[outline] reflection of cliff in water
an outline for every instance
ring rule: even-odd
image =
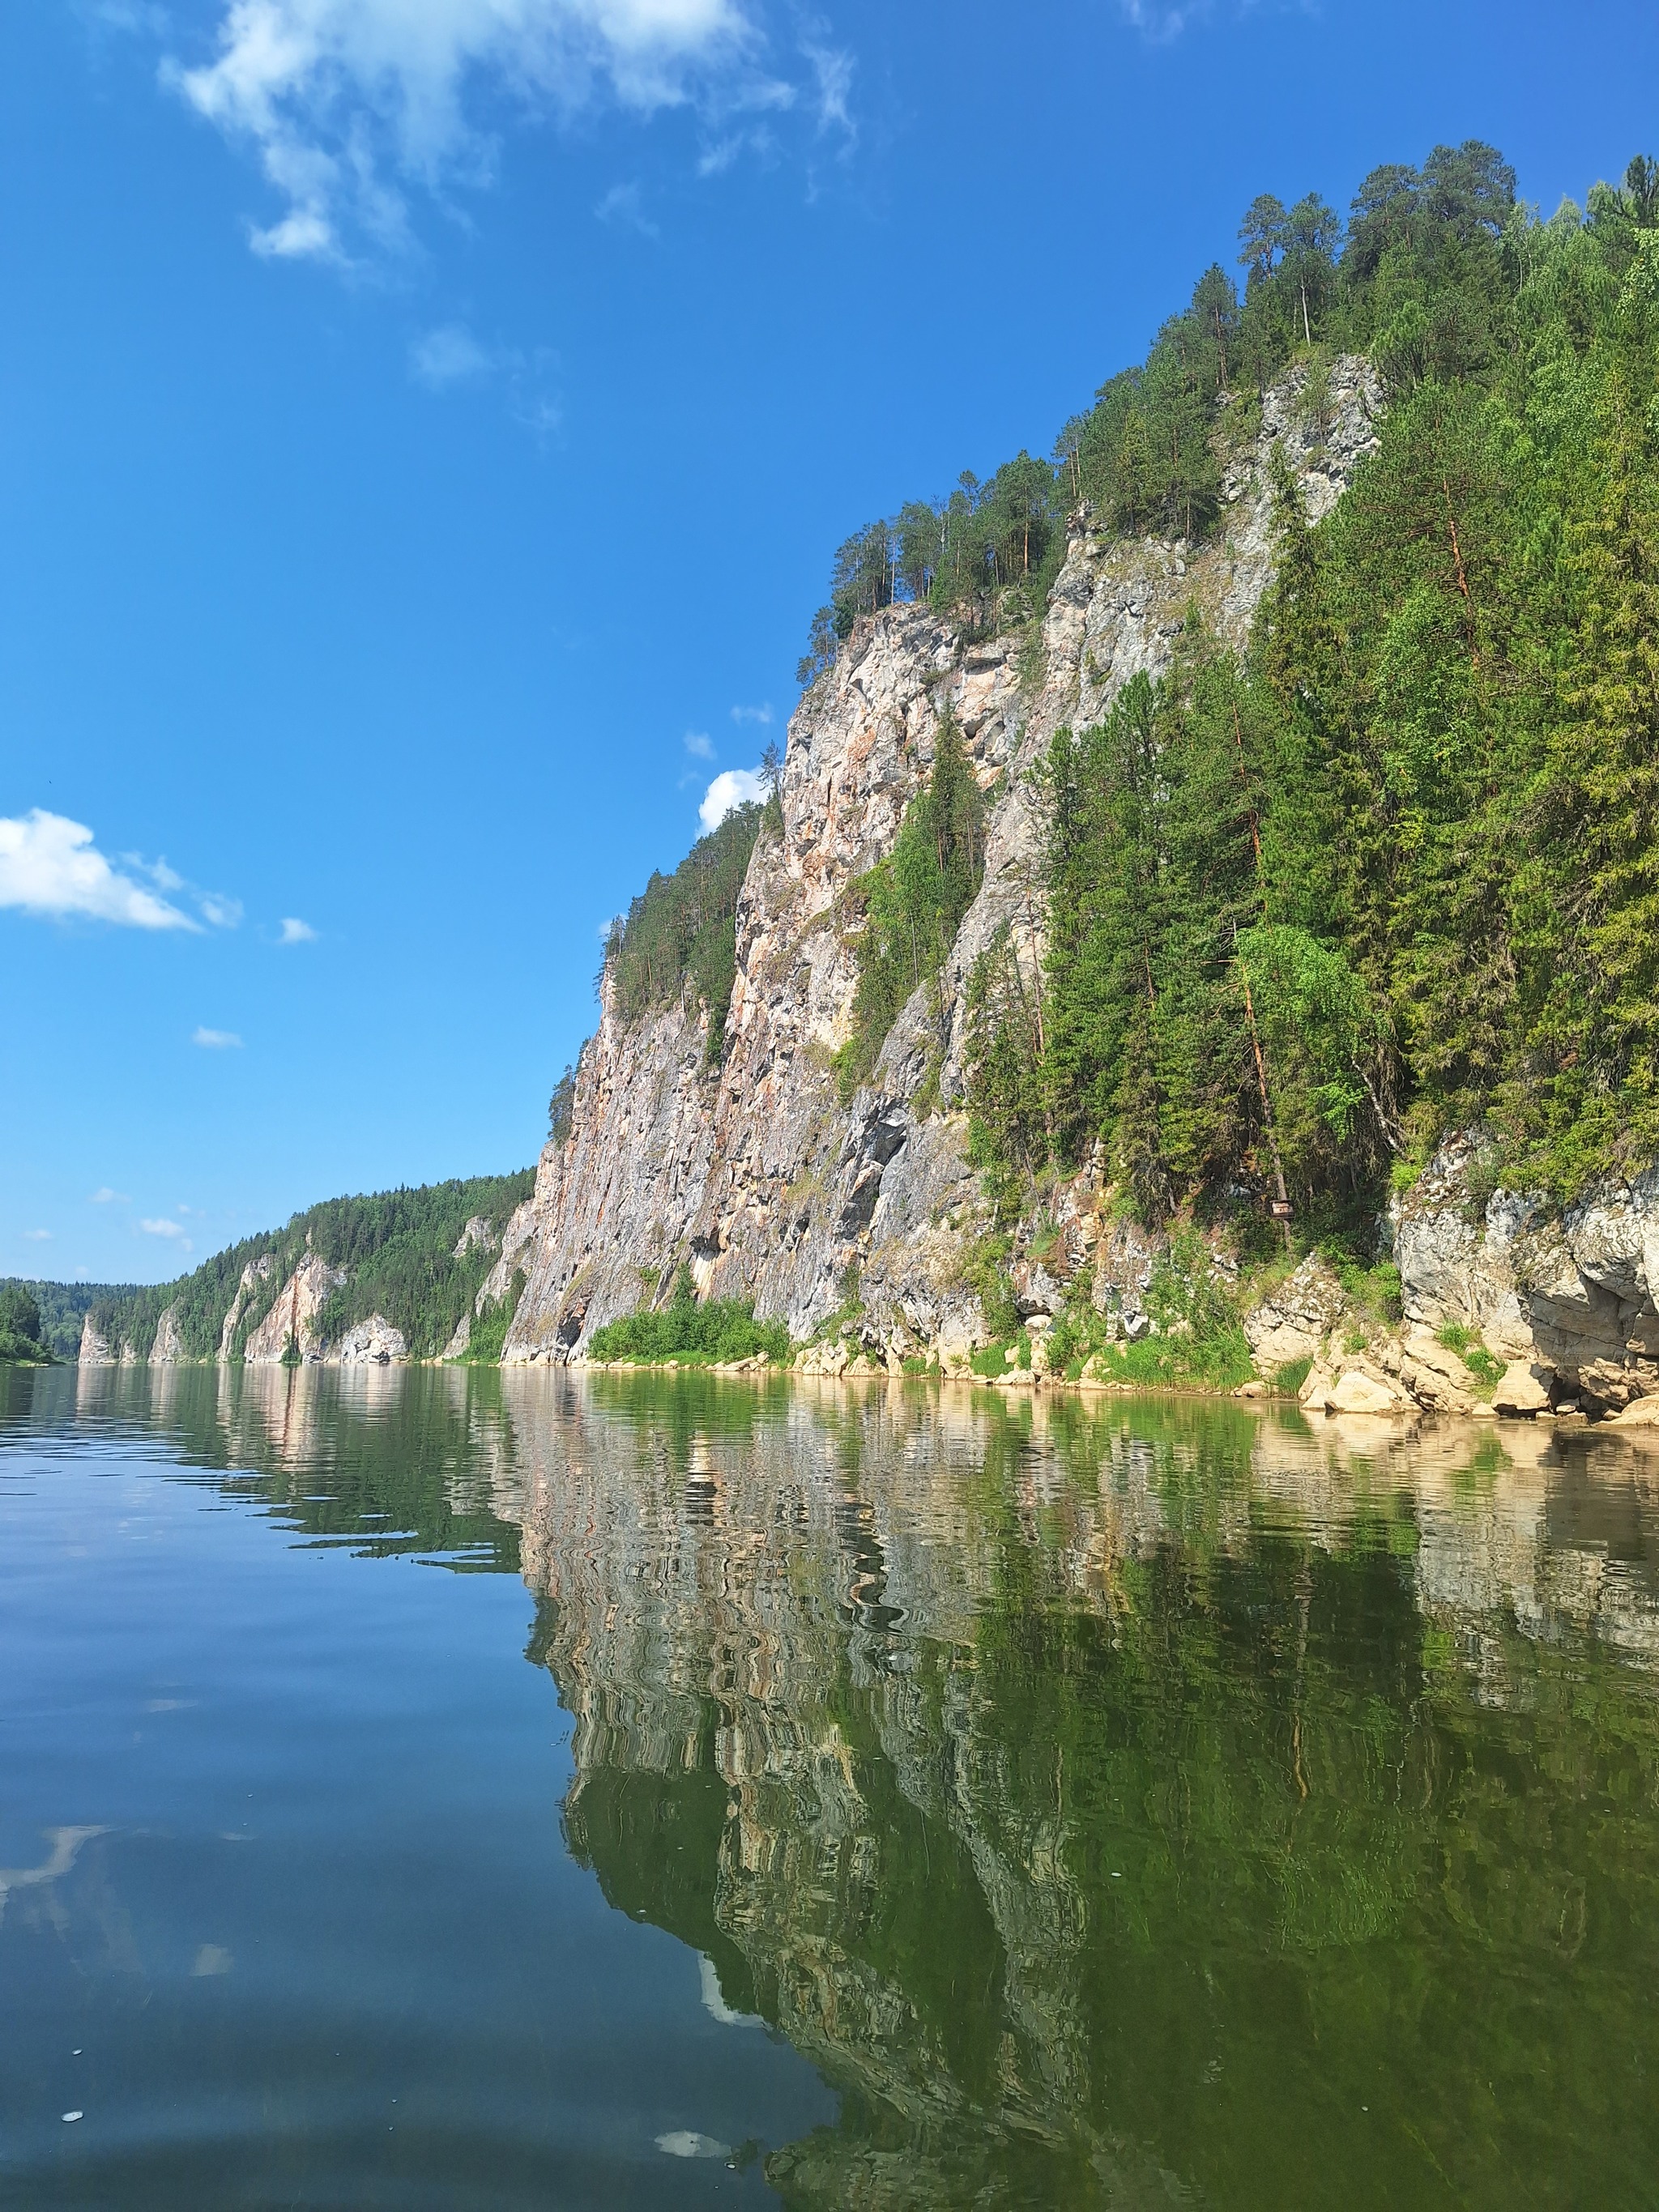
[[[442,1555],[447,1565],[511,1571],[517,1567],[519,1494],[512,1425],[503,1410],[498,1376],[487,1370],[166,1365],[84,1367],[50,1377],[54,1389],[73,1391],[77,1429],[90,1442],[105,1432],[154,1448],[159,1433],[169,1460],[201,1468],[226,1488],[257,1498],[317,1541],[348,1543],[362,1553],[419,1552]]]
[[[768,2172],[800,2204],[1559,2202],[1588,2192],[1637,2202],[1658,2145],[1646,2088],[1659,2055],[1650,2007],[1659,1877],[1653,1690],[1656,1498],[1642,1462],[1459,1429],[1397,1446],[1224,1405],[1017,1406],[916,1389],[750,1391],[598,1377],[507,1379],[524,1494],[524,1570],[542,1603],[536,1644],[575,1721],[569,1839],[619,1908],[671,1929],[714,1962],[725,2008],[765,2015],[845,2093],[840,2128],[772,2154]]]

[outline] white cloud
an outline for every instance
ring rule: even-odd
[[[712,761],[715,756],[714,744],[708,733],[691,731],[685,733],[684,742],[686,752],[692,757],[706,761]]]
[[[234,928],[240,925],[244,911],[241,902],[223,894],[213,893],[197,894],[199,911],[210,925],[216,927]]]
[[[738,724],[750,723],[769,726],[774,719],[772,705],[768,702],[757,706],[734,705],[730,710],[732,720]]]
[[[544,444],[558,428],[562,418],[559,405],[544,390],[544,380],[556,358],[546,349],[536,349],[527,356],[518,348],[484,345],[463,322],[451,322],[435,327],[412,341],[408,352],[411,379],[435,394],[458,388],[493,384],[503,386],[507,407],[512,419]]]
[[[175,892],[186,888],[185,879],[170,866],[162,856],[152,862],[147,862],[137,852],[123,853],[119,857],[124,864],[149,877],[157,888],[164,892]]]
[[[143,1232],[166,1240],[186,1240],[185,1232],[181,1224],[167,1218],[146,1218],[141,1219],[138,1225]]]
[[[441,391],[459,384],[480,381],[490,375],[498,365],[498,357],[485,349],[462,323],[452,323],[436,327],[412,343],[410,350],[410,369],[414,379],[433,391]]]
[[[598,219],[611,224],[631,228],[653,241],[660,236],[659,227],[644,214],[641,188],[637,183],[630,182],[614,185],[606,191],[593,210]]]
[[[568,115],[606,97],[640,114],[695,101],[720,109],[780,104],[793,92],[769,80],[758,66],[759,33],[738,0],[224,0],[215,58],[192,70],[169,64],[166,79],[228,137],[250,145],[286,208],[276,221],[250,234],[254,250],[270,257],[349,260],[356,234],[384,249],[407,240],[406,186],[441,190],[448,178],[487,181],[493,149],[468,118],[468,98],[481,82],[525,108]]]
[[[319,933],[313,927],[298,917],[290,916],[282,918],[278,942],[283,946],[317,941]]]
[[[1191,21],[1208,13],[1207,0],[1189,0],[1187,5],[1178,0],[1119,0],[1120,11],[1125,21],[1153,43],[1164,43],[1179,36]]]
[[[82,915],[140,928],[196,930],[199,926],[179,908],[117,870],[94,845],[92,830],[70,819],[38,808],[21,817],[0,817],[0,905],[56,916]]]
[[[845,134],[850,143],[857,135],[848,106],[854,66],[853,56],[844,50],[829,47],[804,38],[801,48],[814,72],[816,94],[816,115],[820,133],[835,127]]]
[[[766,791],[758,770],[739,769],[724,770],[711,781],[698,812],[705,832],[712,830],[736,807],[763,799]]]
[[[21,1233],[25,1240],[40,1242],[52,1240],[52,1232],[44,1228],[24,1230]]]
[[[191,1042],[198,1047],[210,1049],[242,1048],[243,1040],[239,1034],[199,1025],[193,1033]]]
[[[118,1193],[110,1187],[106,1185],[91,1194],[87,1202],[97,1205],[131,1202],[127,1194]]]

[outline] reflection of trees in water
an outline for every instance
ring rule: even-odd
[[[447,1564],[512,1571],[519,1562],[517,1449],[495,1373],[471,1368],[340,1369],[180,1365],[83,1368],[63,1381],[75,1394],[77,1427],[85,1434],[138,1435],[149,1445],[160,1429],[176,1459],[266,1503],[295,1527],[319,1541],[346,1542],[366,1554],[420,1552],[445,1555]]]
[[[1652,1686],[1654,1494],[1635,1458],[1574,1469],[1534,1437],[1426,1431],[1413,1446],[1203,1403],[1016,1405],[896,1387],[776,1392],[573,1384],[567,1419],[544,1425],[514,1406],[526,1487],[524,1569],[542,1604],[532,1656],[550,1667],[575,1723],[568,1838],[618,1907],[669,1929],[714,1960],[726,2004],[776,2024],[846,2092],[841,2126],[775,2154],[768,2170],[789,2201],[818,2204],[1561,2202],[1589,2188],[1634,2202],[1658,2142],[1643,2084],[1659,2057],[1650,2008],[1659,1873]]]
[[[575,1724],[568,1838],[619,1908],[672,1930],[712,1960],[727,2009],[764,2014],[844,2091],[840,2125],[773,2154],[768,2170],[799,2205],[1637,2203],[1652,2193],[1659,1882],[1655,1462],[1600,1441],[1562,1454],[1542,1431],[1425,1429],[1416,1437],[1199,1401],[1001,1401],[985,1393],[473,1370],[111,1370],[12,1378],[0,1414],[15,1429],[76,1392],[82,1433],[168,1438],[168,1453],[313,1539],[524,1571],[539,1601],[532,1659],[550,1668]]]

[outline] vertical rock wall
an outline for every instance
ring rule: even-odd
[[[594,1328],[664,1290],[676,1264],[688,1258],[706,1294],[750,1297],[804,1337],[838,1309],[857,1271],[867,1332],[893,1356],[923,1346],[951,1356],[981,1337],[983,1324],[963,1262],[981,1218],[962,1109],[966,986],[975,959],[1006,923],[1029,957],[1040,941],[1039,836],[1027,775],[1059,728],[1097,721],[1133,675],[1164,673],[1191,605],[1225,641],[1242,647],[1273,568],[1271,450],[1280,445],[1313,520],[1327,513],[1374,441],[1381,391],[1367,362],[1340,361],[1316,416],[1297,370],[1267,396],[1260,433],[1239,452],[1225,479],[1224,526],[1209,544],[1110,538],[1085,506],[1072,520],[1064,564],[1042,622],[1040,665],[1022,657],[1018,638],[977,639],[927,605],[896,606],[862,623],[791,720],[781,787],[782,835],[762,832],[738,909],[736,975],[723,1066],[705,1068],[705,1017],[687,1005],[629,1025],[605,989],[599,1030],[582,1053],[568,1139],[544,1152],[534,1194],[509,1228],[488,1294],[497,1297],[515,1266],[529,1278],[505,1347],[508,1363],[578,1358]],[[849,1035],[857,965],[836,908],[846,886],[891,849],[908,802],[927,781],[945,710],[954,714],[989,805],[985,878],[936,991],[924,984],[896,1022],[870,1082],[846,1107],[838,1103],[830,1059]],[[911,1103],[923,1089],[939,1104],[925,1115]]]

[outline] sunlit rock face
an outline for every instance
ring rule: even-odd
[[[1592,1414],[1615,1415],[1659,1395],[1659,1170],[1600,1180],[1561,1212],[1536,1194],[1491,1189],[1486,1153],[1473,1137],[1458,1135],[1443,1146],[1417,1184],[1392,1210],[1389,1227],[1401,1276],[1407,1323],[1432,1329],[1449,1322],[1470,1326],[1533,1387],[1516,1397],[1513,1410],[1530,1412],[1571,1400]]]
[[[1313,519],[1327,512],[1374,441],[1381,388],[1364,360],[1336,362],[1317,413],[1299,368],[1268,393],[1260,432],[1229,469],[1222,528],[1210,544],[1110,538],[1085,505],[1071,520],[1066,559],[1042,621],[1041,656],[1022,658],[1017,639],[976,639],[927,605],[896,606],[863,623],[791,719],[781,792],[782,834],[762,833],[738,912],[736,978],[721,1068],[705,1068],[705,1018],[688,1006],[625,1024],[607,988],[599,1030],[581,1055],[569,1137],[544,1152],[533,1197],[505,1237],[495,1297],[520,1264],[530,1279],[505,1347],[508,1363],[578,1359],[594,1328],[638,1304],[642,1275],[689,1257],[703,1292],[745,1297],[804,1337],[840,1305],[849,1267],[859,1267],[868,1346],[892,1364],[922,1348],[954,1358],[984,1335],[976,1297],[962,1277],[964,1246],[983,1224],[962,1110],[967,981],[975,959],[1006,924],[1029,959],[1040,942],[1039,834],[1027,773],[1060,728],[1097,720],[1134,674],[1162,675],[1193,605],[1223,641],[1241,647],[1273,570],[1269,453],[1280,447]],[[857,967],[836,905],[850,882],[891,850],[908,804],[930,775],[942,717],[955,718],[989,804],[985,880],[946,963],[939,990],[924,983],[897,1020],[867,1086],[842,1108],[829,1063],[849,1035]],[[938,1109],[919,1115],[910,1102],[931,1091]]]
[[[669,1929],[708,1959],[715,2017],[760,2014],[855,2099],[843,2127],[775,2154],[767,2170],[787,2201],[810,2204],[1207,2202],[1185,2073],[1226,2051],[1229,2090],[1295,2135],[1330,2064],[1357,2065],[1411,1979],[1405,1936],[1428,1913],[1491,1917],[1481,1854],[1511,1820],[1512,1774],[1540,1714],[1572,1705],[1589,1663],[1625,1671],[1644,1706],[1659,1661],[1659,1487],[1651,1462],[1610,1443],[1565,1448],[1542,1431],[1425,1425],[1412,1437],[1371,1423],[1181,1405],[1092,1411],[1068,1400],[1014,1406],[887,1384],[751,1390],[617,1378],[507,1376],[503,1390],[522,1504],[523,1571],[539,1603],[532,1656],[550,1667],[574,1724],[567,1835],[619,1907]],[[1456,2136],[1474,2051],[1443,2081],[1423,2069],[1429,2135]],[[1565,1874],[1547,1844],[1514,1906],[1540,1930]],[[1574,1749],[1584,1785],[1626,1754],[1593,1723]],[[1353,1988],[1363,1960],[1377,2018],[1361,2027]],[[1476,2006],[1487,1965],[1447,1969]],[[1268,1958],[1281,2017],[1260,2011]]]

